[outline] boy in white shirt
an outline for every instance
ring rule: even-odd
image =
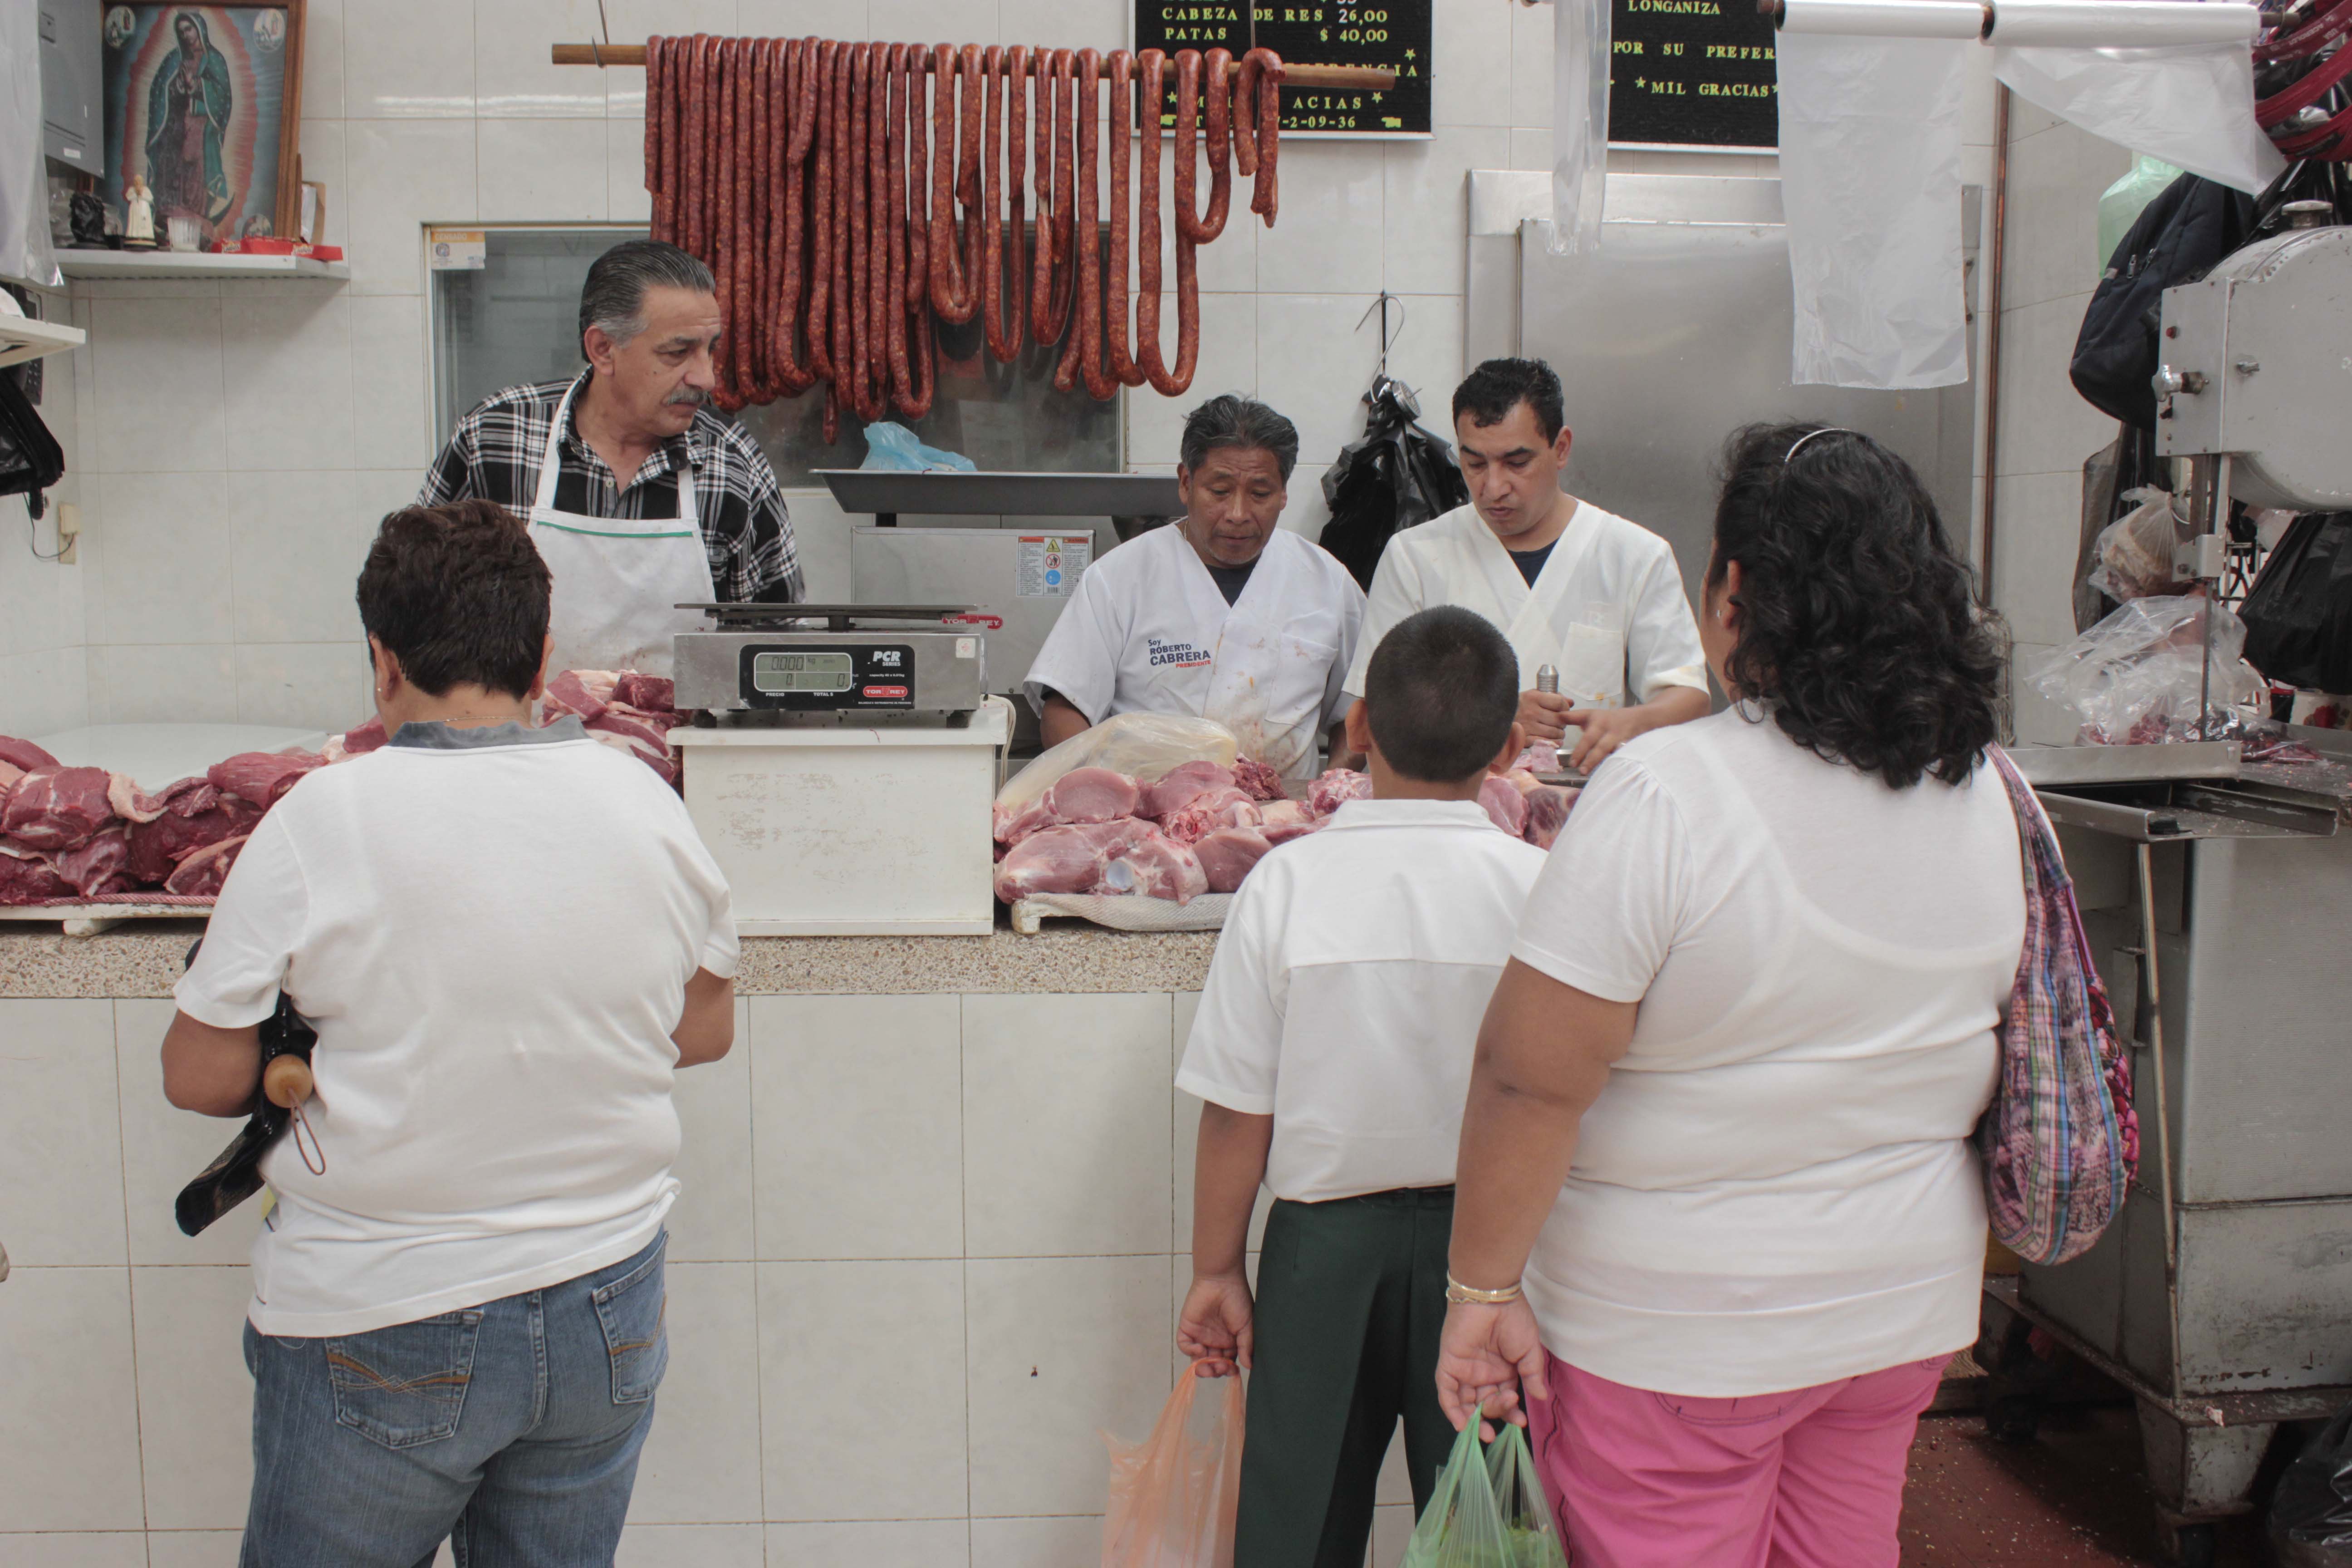
[[[1328,827],[1266,856],[1242,888],[1226,919],[1176,1085],[1204,1100],[1197,1162],[1192,1284],[1182,1309],[1177,1342],[1202,1376],[1251,1369],[1234,1568],[1360,1568],[1371,1526],[1377,1472],[1401,1415],[1416,1507],[1424,1506],[1455,1432],[1437,1404],[1433,1379],[1445,1295],[1456,1148],[1477,1032],[1544,853],[1497,830],[1476,799],[1481,782],[1520,748],[1517,656],[1500,631],[1470,610],[1441,605],[1399,622],[1370,659],[1365,697],[1347,715],[1348,745],[1369,757],[1375,798],[1346,804]],[[1254,1300],[1244,1266],[1252,1207],[1261,1182],[1273,1194]]]

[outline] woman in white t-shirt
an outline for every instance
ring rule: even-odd
[[[1486,1017],[1464,1131],[1440,1394],[1457,1423],[1475,1410],[1525,1421],[1580,1567],[1894,1564],[1906,1450],[1944,1362],[1975,1337],[1986,1217],[1970,1133],[1995,1086],[1998,1025],[2020,961],[2025,916],[2017,826],[2001,781],[1981,760],[1995,737],[2002,647],[1919,479],[1899,458],[1851,431],[1790,426],[1743,429],[1730,443],[1700,622],[1710,668],[1737,704],[1714,717],[1638,738],[1613,756],[1582,796],[1526,908],[1513,957]]]

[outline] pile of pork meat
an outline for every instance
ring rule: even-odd
[[[306,773],[374,750],[387,741],[382,721],[372,719],[312,752],[243,752],[150,796],[129,776],[93,767],[68,767],[29,742],[0,736],[0,907],[97,901],[140,902],[157,896],[204,900],[215,897],[256,824]],[[551,680],[538,711],[541,724],[577,714],[594,738],[636,757],[674,784],[679,772],[667,732],[686,719],[674,710],[671,681],[634,672],[570,671]]]
[[[1181,904],[1203,893],[1232,893],[1272,848],[1322,829],[1347,801],[1371,797],[1371,780],[1362,773],[1333,768],[1307,785],[1303,798],[1292,798],[1273,769],[1244,757],[1233,769],[1207,760],[1183,763],[1150,783],[1107,768],[1085,767],[1065,773],[1036,802],[1016,810],[1000,805],[995,813],[996,896],[1008,904],[1035,894],[1120,895],[1158,898]],[[1490,776],[1481,787],[1479,801],[1499,829],[1549,850],[1567,818],[1577,791],[1541,783],[1524,757],[1510,771]]]

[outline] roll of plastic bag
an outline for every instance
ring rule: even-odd
[[[1607,154],[1612,37],[1612,0],[1555,0],[1554,182],[1555,216],[1548,248],[1555,255],[1588,254],[1601,244]]]
[[[1783,32],[1778,37],[1780,167],[1790,255],[1795,317],[1791,379],[1794,383],[1886,389],[1929,388],[1962,383],[1968,375],[1960,192],[1961,110],[1968,43],[1942,39],[1839,37]]]
[[[0,5],[0,79],[8,89],[0,96],[0,274],[48,289],[60,286],[48,225],[48,195],[43,153],[42,96],[37,25],[47,26],[47,16],[37,17],[33,5]]]

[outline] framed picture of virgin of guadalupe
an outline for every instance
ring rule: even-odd
[[[194,218],[205,242],[260,236],[293,237],[299,229],[299,145],[304,0],[273,0],[252,4],[174,4],[143,0],[112,0],[102,10],[105,153],[103,200],[120,208],[130,179],[142,178],[152,199],[157,230],[174,216]]]

